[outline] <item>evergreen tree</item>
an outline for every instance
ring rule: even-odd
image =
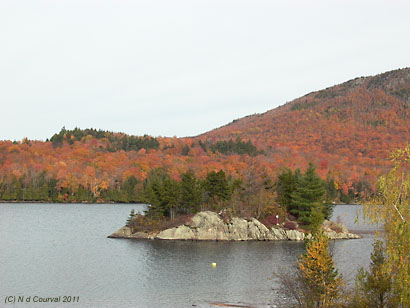
[[[164,169],[159,168],[157,169],[152,169],[143,184],[144,190],[144,201],[151,205],[150,206],[146,215],[159,218],[164,216],[174,218],[179,209],[179,195],[180,187],[178,182],[171,179]]]
[[[199,211],[199,207],[202,199],[202,189],[198,180],[193,172],[190,171],[181,175],[180,201],[181,210],[187,213],[195,213]]]
[[[163,183],[163,187],[162,188],[163,190],[160,201],[161,201],[161,206],[165,211],[165,216],[169,217],[172,219],[174,219],[179,209],[179,201],[180,187],[178,182],[169,178],[166,178]]]
[[[296,190],[291,195],[290,213],[294,215],[303,223],[307,225],[315,224],[317,227],[329,213],[328,209],[330,205],[325,207],[324,203],[325,185],[323,180],[319,178],[315,171],[315,168],[311,162],[305,173],[296,183]]]
[[[374,307],[375,308],[389,308],[398,307],[397,303],[392,292],[392,280],[391,275],[387,267],[387,260],[384,251],[383,243],[379,240],[376,240],[373,245],[373,251],[371,255],[371,262],[369,271],[366,271],[362,268],[360,269],[356,278],[355,307],[360,308]]]
[[[169,178],[169,175],[161,168],[157,168],[151,170],[146,178],[143,183],[143,201],[150,204],[146,214],[152,217],[163,217],[166,213],[166,208],[162,205],[163,193],[163,184],[165,180]]]
[[[297,184],[301,176],[300,171],[301,170],[297,169],[294,174],[290,168],[285,168],[278,176],[278,178],[275,184],[275,189],[277,193],[277,197],[276,200],[284,209],[288,211],[291,207],[292,203],[292,193],[296,190]]]
[[[131,175],[125,180],[122,186],[122,190],[124,190],[124,194],[125,192],[127,202],[135,202],[137,198],[136,197],[134,189],[138,182],[134,175]]]
[[[183,156],[187,156],[189,154],[190,150],[190,148],[188,144],[186,144],[182,149],[181,153]]]
[[[205,190],[210,198],[215,198],[222,201],[225,201],[230,199],[232,193],[227,180],[225,172],[221,170],[217,172],[213,171],[208,173],[203,185]]]
[[[222,154],[228,154],[226,155],[237,154],[241,155],[243,154],[247,154],[251,156],[254,156],[258,154],[258,152],[256,148],[251,141],[251,140],[246,141],[248,142],[243,142],[239,136],[238,135],[236,142],[235,142],[231,139],[228,141],[218,141],[214,144],[210,144],[210,148],[212,152],[219,152]],[[204,145],[200,140],[200,142],[201,148],[202,146],[205,151]]]
[[[205,153],[206,151],[207,153],[208,145],[207,141],[203,142],[202,142],[200,139],[198,143],[199,145]]]
[[[126,222],[126,226],[129,226],[131,223],[133,219],[136,214],[135,215],[135,210],[133,209],[132,208],[129,216]]]

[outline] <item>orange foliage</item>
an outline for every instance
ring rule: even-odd
[[[410,96],[402,97],[400,93],[410,93],[403,89],[410,89],[410,68],[373,77],[358,79],[317,92],[311,93],[285,105],[262,114],[249,116],[194,138],[175,138],[159,137],[159,150],[143,149],[137,151],[125,151],[107,152],[108,138],[96,139],[90,135],[70,145],[65,139],[61,147],[54,148],[51,142],[33,141],[26,140],[22,142],[0,141],[0,179],[9,175],[33,177],[45,172],[47,177],[57,178],[59,186],[76,188],[80,185],[91,188],[93,192],[115,186],[115,180],[123,180],[132,175],[143,181],[151,168],[162,167],[167,169],[172,178],[179,179],[179,174],[191,170],[200,178],[204,178],[208,172],[222,169],[234,178],[240,178],[246,169],[253,167],[257,170],[266,170],[271,177],[275,176],[282,167],[298,168],[305,169],[310,161],[315,164],[319,175],[324,179],[330,174],[335,180],[336,185],[346,191],[350,188],[353,182],[363,180],[374,183],[377,176],[391,167],[387,158],[392,149],[404,147],[410,141]],[[224,155],[205,150],[199,145],[198,141],[236,140],[237,136],[244,140],[249,140],[263,153],[253,157],[246,155]],[[182,154],[187,145],[189,149],[187,156]]]

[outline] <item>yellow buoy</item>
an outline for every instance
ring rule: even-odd
[[[216,267],[218,265],[216,263],[212,263],[212,267]]]

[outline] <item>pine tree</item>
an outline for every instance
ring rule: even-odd
[[[289,210],[291,208],[292,200],[292,193],[296,190],[296,186],[301,176],[299,168],[293,173],[291,169],[287,168],[280,173],[277,180],[275,184],[275,189],[277,193],[277,197],[276,200],[285,210]]]
[[[126,222],[126,226],[129,226],[131,223],[135,215],[135,211],[136,210],[132,209],[128,218]]]
[[[143,183],[143,201],[151,205],[150,206],[146,213],[148,216],[153,217],[160,218],[166,215],[166,208],[163,203],[164,183],[169,177],[165,170],[159,168],[155,168],[157,169],[152,169]]]
[[[181,211],[182,210],[188,213],[196,213],[199,209],[202,197],[202,190],[199,182],[195,175],[192,171],[187,172],[181,175],[180,202]]]
[[[395,303],[396,301],[392,292],[392,279],[387,267],[387,260],[384,251],[383,243],[378,239],[373,245],[373,249],[369,271],[366,271],[362,268],[360,269],[356,278],[355,308],[365,308],[369,307],[376,308],[388,308],[399,307]]]
[[[162,189],[161,200],[160,198],[162,208],[165,209],[165,215],[169,218],[174,219],[179,209],[179,201],[180,187],[178,182],[169,178],[168,178],[164,180]]]
[[[303,223],[307,225],[320,224],[326,216],[325,213],[327,209],[324,205],[325,184],[323,180],[319,178],[315,171],[315,168],[311,162],[308,168],[303,176],[297,181],[295,190],[291,195],[290,213],[294,215]]]
[[[217,172],[213,171],[208,174],[204,182],[204,187],[210,198],[215,198],[223,201],[230,200],[232,193],[227,180],[225,172],[221,170]]]
[[[122,186],[122,190],[124,191],[124,195],[126,196],[127,202],[135,202],[136,200],[134,189],[138,182],[134,175],[131,175],[125,180]]]
[[[190,148],[188,144],[187,144],[182,148],[181,153],[183,156],[187,156],[189,154],[190,150]]]

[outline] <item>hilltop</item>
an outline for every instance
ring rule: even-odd
[[[361,177],[378,173],[385,168],[386,159],[391,151],[408,143],[410,139],[410,68],[405,68],[388,72],[374,76],[357,78],[335,86],[307,94],[284,105],[261,114],[257,114],[238,119],[227,125],[198,136],[199,139],[214,140],[222,140],[242,138],[251,140],[258,149],[264,151],[265,155],[280,164],[295,167],[303,167],[307,161],[314,161],[322,170],[332,170],[339,173],[345,178],[356,179]]]

